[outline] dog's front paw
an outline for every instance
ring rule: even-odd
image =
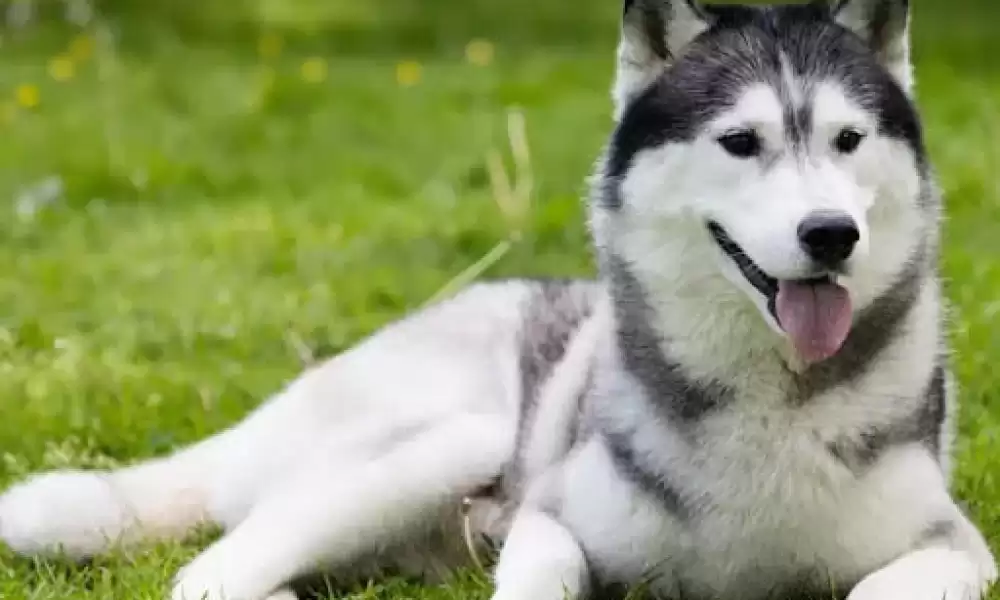
[[[234,584],[227,581],[217,573],[206,572],[200,566],[197,560],[181,571],[175,580],[175,584],[171,593],[170,600],[260,600],[258,599],[244,597]]]
[[[210,547],[186,566],[177,574],[171,596],[171,600],[263,600],[270,597],[276,586],[270,586],[260,577],[268,566],[256,563],[243,553],[238,546],[234,546],[226,537]]]
[[[848,600],[981,600],[996,574],[976,563],[967,553],[943,548],[932,548],[918,551],[905,556],[862,580],[848,596]]]
[[[244,600],[242,597],[230,594],[228,585],[220,579],[212,580],[198,580],[194,577],[186,576],[182,572],[171,594],[171,600]],[[291,590],[283,588],[268,595],[265,600],[298,600],[298,596]]]
[[[228,580],[223,572],[215,571],[200,558],[199,558],[179,572],[176,581],[169,600],[261,600],[256,598],[247,598],[238,585]]]
[[[173,589],[170,596],[170,600],[230,600],[229,596],[224,593],[224,587],[221,582],[202,582],[185,579],[179,579]]]

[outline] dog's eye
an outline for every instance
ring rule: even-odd
[[[742,130],[725,134],[717,140],[724,150],[733,156],[740,158],[752,158],[758,156],[761,151],[761,142],[760,138],[756,132],[751,130]]]
[[[834,140],[834,146],[837,151],[842,154],[850,154],[856,151],[864,139],[866,135],[856,130],[848,128],[841,131]]]

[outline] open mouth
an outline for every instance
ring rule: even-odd
[[[852,324],[852,310],[850,297],[846,289],[838,284],[831,275],[789,280],[780,280],[770,276],[754,262],[739,244],[717,222],[708,222],[708,229],[714,240],[723,252],[737,267],[743,276],[766,300],[768,312],[787,335],[798,353],[807,364],[825,360],[837,353],[846,340]]]
[[[772,316],[777,320],[776,307],[776,298],[778,291],[778,280],[768,275],[753,262],[746,253],[728,234],[717,222],[708,222],[708,228],[717,244],[730,259],[734,262],[748,282],[767,299],[767,307]]]

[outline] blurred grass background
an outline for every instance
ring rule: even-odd
[[[619,0],[102,0],[0,0],[0,335],[0,487],[42,467],[108,465],[167,451],[232,423],[299,371],[303,354],[330,355],[421,303],[512,235],[512,226],[493,198],[488,157],[499,152],[509,168],[508,111],[524,115],[534,174],[533,207],[516,242],[487,275],[585,275],[592,272],[579,202],[585,177],[610,127],[609,88]],[[1000,404],[994,380],[1000,349],[996,318],[1000,305],[1000,147],[999,8],[990,0],[915,2],[914,54],[929,143],[948,198],[945,263],[963,407],[956,489],[1000,551]],[[161,598],[175,569],[199,547],[196,542],[110,557],[84,569],[15,559],[0,548],[0,599]],[[357,598],[483,597],[488,587],[462,574],[462,583],[430,590],[396,581],[356,592]]]

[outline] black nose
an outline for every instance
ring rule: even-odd
[[[801,246],[812,259],[826,267],[834,268],[840,265],[850,257],[860,236],[857,225],[851,216],[845,213],[834,211],[816,211],[806,216],[800,224],[797,231]]]

